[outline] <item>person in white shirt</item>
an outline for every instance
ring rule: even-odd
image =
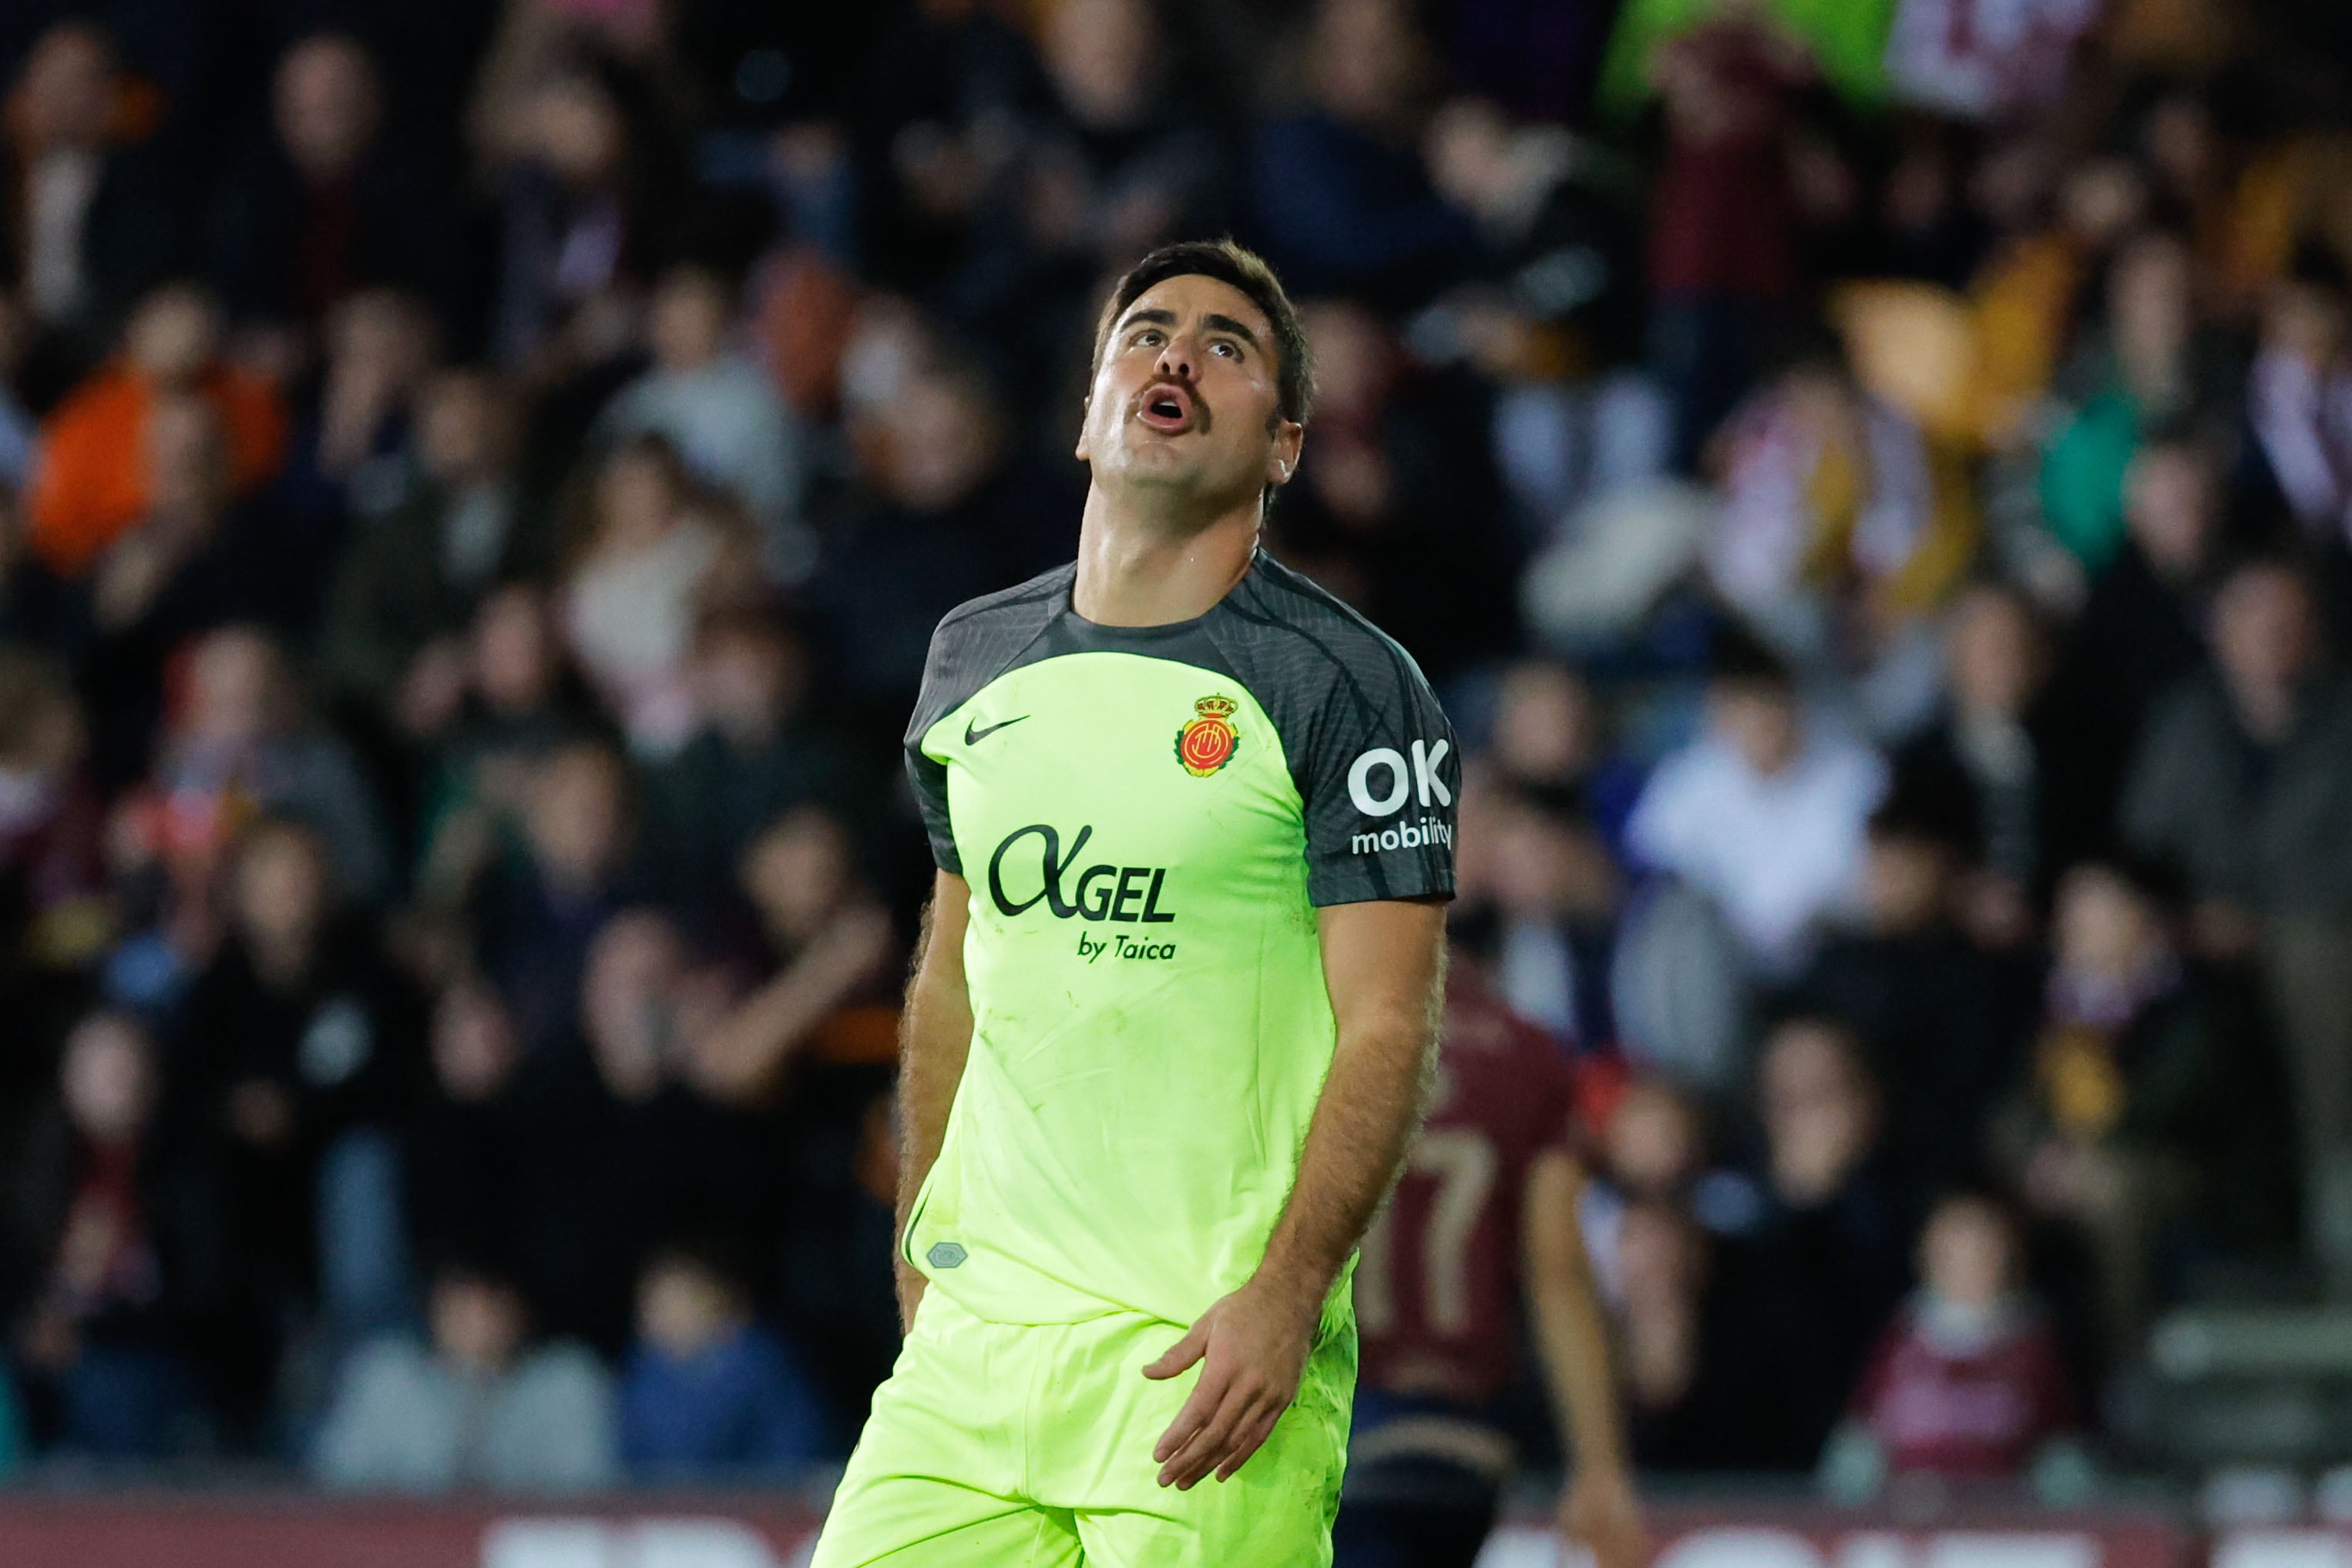
[[[1628,826],[1628,846],[1638,862],[1677,877],[1715,900],[1762,976],[1786,977],[1803,962],[1818,922],[1853,896],[1862,862],[1867,819],[1885,793],[1888,771],[1877,752],[1804,713],[1786,668],[1746,634],[1735,632],[1719,651],[1708,694],[1706,727],[1697,739],[1663,762],[1644,789]]]

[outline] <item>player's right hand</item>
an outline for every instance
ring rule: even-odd
[[[1154,1458],[1161,1463],[1158,1484],[1187,1490],[1213,1470],[1220,1482],[1230,1478],[1259,1449],[1297,1394],[1319,1312],[1320,1300],[1307,1312],[1263,1281],[1255,1281],[1213,1303],[1175,1345],[1142,1373],[1156,1381],[1174,1377],[1198,1362],[1203,1368],[1194,1390],[1155,1448]]]
[[[1655,1552],[1630,1479],[1622,1469],[1578,1468],[1559,1505],[1558,1523],[1562,1535],[1591,1551],[1596,1568],[1648,1568]]]

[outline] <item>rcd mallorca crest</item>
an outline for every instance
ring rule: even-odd
[[[1183,726],[1177,736],[1175,748],[1180,764],[1193,777],[1206,777],[1219,770],[1233,758],[1238,734],[1229,720],[1239,706],[1235,700],[1220,695],[1199,699],[1194,706],[1197,716]]]

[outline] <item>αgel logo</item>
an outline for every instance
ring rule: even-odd
[[[987,888],[997,909],[1007,917],[1018,916],[1043,902],[1055,918],[1150,924],[1173,922],[1176,916],[1160,907],[1167,872],[1163,867],[1095,863],[1069,877],[1092,833],[1091,825],[1081,827],[1065,854],[1058,831],[1049,825],[1034,824],[1017,829],[1002,841],[990,860]],[[1037,880],[1032,883],[1026,873],[1032,852],[1037,856]],[[1015,847],[1034,839],[1034,850]],[[1008,891],[1008,868],[1015,891]]]

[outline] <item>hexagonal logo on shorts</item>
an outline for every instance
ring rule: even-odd
[[[964,1247],[951,1241],[941,1241],[929,1248],[926,1254],[927,1260],[934,1268],[944,1270],[956,1268],[966,1261],[968,1254]]]

